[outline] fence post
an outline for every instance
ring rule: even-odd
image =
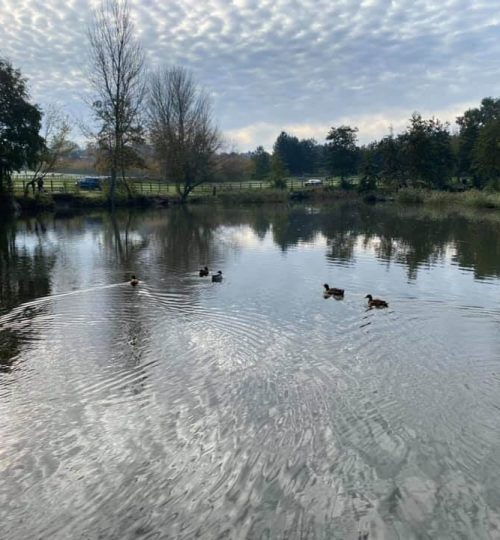
[[[55,192],[54,191],[53,183],[53,179],[51,179],[50,182],[51,193]]]

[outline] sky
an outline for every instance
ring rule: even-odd
[[[500,96],[500,3],[496,0],[223,0],[129,0],[133,18],[151,68],[161,65],[181,65],[191,70],[195,78],[212,96],[215,118],[226,139],[228,148],[240,151],[250,150],[261,144],[269,149],[281,131],[323,142],[330,127],[345,124],[359,127],[359,141],[365,143],[405,128],[413,111],[452,122],[467,108],[477,106],[484,96]],[[77,125],[88,120],[89,112],[84,99],[89,96],[86,29],[95,3],[82,0],[0,0],[0,55],[9,59],[29,79],[32,98],[43,106],[55,103],[66,111]]]

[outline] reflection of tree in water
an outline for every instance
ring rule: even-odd
[[[293,207],[291,208],[283,208],[272,213],[270,219],[272,227],[273,240],[284,252],[290,247],[296,245],[299,241],[306,242],[311,242],[320,230],[320,222],[317,214],[310,214],[303,208]]]
[[[465,216],[459,213],[430,212],[424,209],[386,208],[373,208],[367,224],[363,224],[363,234],[380,237],[381,241],[376,251],[380,258],[399,262],[407,267],[410,278],[415,278],[418,266],[435,262],[444,256],[447,249],[452,248],[455,253],[453,259],[461,266],[473,269],[477,278],[488,276],[500,276],[500,260],[498,256],[500,245],[500,220],[496,220],[493,215],[485,220],[481,212]]]
[[[102,216],[101,228],[104,248],[108,254],[112,254],[114,264],[118,266],[124,273],[130,273],[132,269],[137,266],[137,261],[140,254],[148,245],[148,240],[146,236],[137,232],[141,227],[144,217],[140,214],[130,211],[116,212],[104,213]]]
[[[450,247],[455,253],[453,260],[461,266],[474,269],[475,277],[500,276],[500,217],[492,213],[485,216],[484,212],[447,213],[425,209],[385,205],[372,206],[344,204],[321,208],[319,213],[311,213],[304,207],[258,209],[253,212],[259,216],[259,222],[264,224],[267,218],[272,225],[273,239],[283,251],[303,241],[311,241],[319,232],[326,237],[328,245],[327,257],[333,260],[347,262],[353,260],[355,244],[359,242],[366,247],[372,247],[377,257],[388,262],[396,262],[405,266],[411,279],[415,278],[419,266],[433,264],[444,256]],[[252,227],[254,222],[246,211],[245,218]],[[262,236],[262,227],[258,232]]]
[[[15,332],[9,329],[0,329],[0,373],[3,371],[7,372],[10,371],[12,365],[21,349],[21,343],[19,338]]]
[[[56,260],[56,255],[53,249],[45,241],[47,227],[42,217],[38,217],[19,221],[12,219],[4,219],[0,221],[0,313],[7,311],[20,304],[50,294],[51,272]],[[24,245],[16,241],[20,233],[28,233],[30,241]]]
[[[16,306],[50,294],[51,286],[51,272],[55,263],[56,256],[50,245],[45,240],[47,228],[42,216],[19,221],[7,218],[0,220],[0,314],[7,313]],[[0,371],[8,370],[19,353],[23,340],[23,334],[28,331],[25,327],[14,330],[4,325],[0,330]],[[34,309],[27,309],[23,311],[23,318],[28,319],[46,308],[42,305]],[[17,240],[21,233],[27,234],[29,241],[23,244]],[[30,328],[27,333],[33,334]]]
[[[162,219],[158,221],[156,226],[151,229],[151,235],[154,239],[157,258],[160,266],[174,268],[178,271],[187,272],[195,271],[201,265],[207,265],[211,268],[218,249],[214,232],[223,223],[220,212],[216,207],[204,208],[195,207],[191,208],[185,206],[162,214]]]

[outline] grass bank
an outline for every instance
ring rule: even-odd
[[[194,192],[188,199],[188,204],[217,204],[237,206],[248,204],[279,204],[291,202],[324,203],[339,201],[357,201],[374,202],[395,201],[403,205],[424,205],[438,209],[451,208],[487,209],[500,210],[500,193],[474,190],[457,193],[406,188],[394,194],[388,194],[378,190],[373,192],[360,194],[355,190],[345,190],[330,186],[324,186],[319,188],[295,190],[261,189],[253,189],[233,191],[220,191],[216,194]],[[80,212],[86,209],[110,207],[106,195],[101,192],[82,192],[78,193],[67,193],[39,194],[27,197],[19,196],[15,198],[15,206],[22,212],[34,212],[50,210],[61,212]],[[115,201],[115,207],[162,207],[181,203],[177,195],[164,196],[166,195],[135,193],[131,198],[119,192]]]
[[[397,192],[396,197],[396,201],[402,204],[420,204],[445,207],[444,206],[456,207],[460,206],[477,209],[491,209],[500,210],[500,193],[474,190],[456,193],[440,191],[430,191],[407,188]]]
[[[282,203],[287,203],[291,201],[308,202],[322,202],[342,200],[356,200],[360,196],[354,191],[346,191],[334,188],[326,187],[318,189],[309,189],[289,191],[289,190],[270,189],[256,190],[255,189],[236,191],[219,191],[216,196],[210,195],[199,195],[195,194],[191,195],[188,202],[193,203],[218,203],[226,205],[263,204],[269,203],[273,204]]]
[[[38,194],[34,196],[18,196],[14,198],[14,205],[20,212],[34,212],[50,210],[61,211],[77,211],[89,208],[104,208],[109,207],[109,202],[105,195],[99,192],[90,192],[86,193],[66,193]],[[135,194],[131,197],[120,195],[115,198],[115,207],[136,207],[167,206],[175,198],[155,195]]]

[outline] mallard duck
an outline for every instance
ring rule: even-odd
[[[222,282],[223,277],[222,276],[222,272],[219,270],[217,274],[213,274],[212,277],[212,282]]]
[[[199,270],[199,276],[201,277],[205,277],[209,275],[209,270],[207,266],[205,266],[205,267]]]
[[[325,293],[324,291],[325,296],[334,296],[343,297],[344,295],[344,289],[334,288],[330,288],[328,284],[325,283],[324,285]]]
[[[375,300],[370,293],[364,297],[368,299],[368,306],[371,307],[379,307],[377,308],[384,307],[388,307],[388,303],[384,300],[375,298]]]
[[[135,275],[133,275],[131,276],[130,285],[135,286],[139,284],[139,280],[137,279]]]

